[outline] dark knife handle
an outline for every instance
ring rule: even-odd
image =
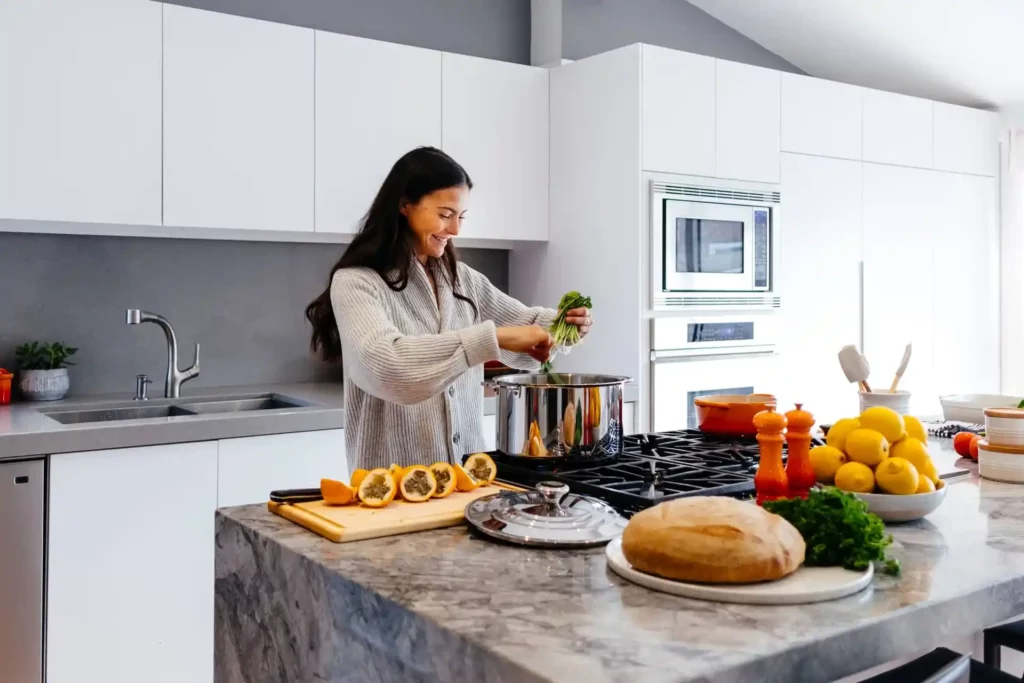
[[[270,501],[277,503],[288,504],[317,501],[322,499],[321,489],[317,488],[307,488],[305,489],[294,489],[276,490],[270,492]]]

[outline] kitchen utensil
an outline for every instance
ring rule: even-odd
[[[303,502],[309,502],[322,500],[321,488],[306,488],[304,489],[288,489],[271,491],[270,496],[271,501],[277,503],[287,503],[291,504]]]
[[[0,368],[0,405],[9,405],[11,398],[11,390],[13,374],[3,368]]]
[[[863,412],[866,408],[874,406],[884,406],[892,409],[901,415],[906,415],[910,413],[910,401],[911,393],[904,391],[897,391],[893,393],[883,392],[862,392],[859,393],[860,412]]]
[[[945,499],[948,486],[944,484],[934,492],[905,495],[897,495],[873,493],[854,493],[867,504],[868,510],[887,522],[905,522],[919,519],[933,512],[941,503]]]
[[[736,436],[754,436],[757,432],[753,418],[759,412],[776,406],[776,398],[770,394],[714,394],[697,397],[693,401],[697,415],[699,429],[705,433]]]
[[[801,567],[788,576],[775,581],[747,584],[701,584],[676,581],[641,572],[632,567],[621,552],[621,537],[610,542],[605,550],[609,568],[624,579],[650,589],[679,596],[716,602],[747,604],[776,605],[803,604],[837,599],[857,593],[871,584],[874,572],[871,564],[862,572],[847,570],[840,567]]]
[[[839,352],[838,357],[843,371],[849,382],[854,383],[858,383],[862,391],[867,392],[871,392],[871,388],[867,381],[870,373],[870,367],[866,358],[852,345],[845,345]]]
[[[1004,446],[1024,446],[1024,409],[1010,408],[984,408],[986,439],[990,444]]]
[[[1024,446],[1010,445],[999,445],[991,443],[989,439],[984,438],[978,441],[978,451],[979,475],[986,479],[1010,483],[1024,483]]]
[[[455,492],[445,498],[419,503],[396,500],[382,508],[371,508],[357,504],[341,506],[330,506],[320,500],[290,504],[268,501],[268,508],[271,512],[298,524],[336,543],[355,541],[453,526],[463,523],[466,506],[477,498],[490,495],[500,490],[522,490],[511,486],[495,484],[479,488],[471,492]]]
[[[985,424],[984,408],[1016,408],[1022,398],[1018,396],[978,394],[967,394],[965,395],[949,395],[940,397],[944,420],[974,424]]]
[[[554,373],[550,374],[522,374],[497,377],[492,382],[497,395],[496,426],[496,450],[510,457],[539,458],[554,460],[616,457],[622,453],[622,431],[623,389],[629,378],[603,375]]]
[[[912,349],[912,344],[908,343],[901,361],[889,389],[889,393],[895,392],[899,382],[905,372],[911,357]]]
[[[585,547],[604,544],[620,536],[627,521],[609,505],[596,499],[569,492],[569,486],[556,481],[542,481],[537,484],[535,490],[497,493],[471,502],[465,509],[465,516],[471,525],[483,534],[518,545],[553,547]]]

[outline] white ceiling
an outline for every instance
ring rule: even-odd
[[[688,0],[695,5],[811,75],[819,77],[955,103],[997,109],[1015,109],[1024,105],[1024,0]]]

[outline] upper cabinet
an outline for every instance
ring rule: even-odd
[[[992,112],[936,102],[934,106],[934,167],[939,170],[990,176],[996,175],[999,153],[997,123],[998,115]]]
[[[314,35],[313,30],[164,4],[164,225],[173,226],[298,231],[313,231],[314,197]]]
[[[418,146],[441,146],[441,115],[442,55],[436,51],[318,31],[316,35],[316,125],[315,136],[316,232],[353,233],[395,161],[406,152]]]
[[[781,149],[785,152],[794,152],[834,158],[860,160],[862,156],[862,89],[856,86],[784,72],[781,76]]]
[[[932,101],[881,91],[864,89],[863,94],[863,160],[879,163],[924,168],[931,168],[933,163],[933,105]]]
[[[467,239],[546,240],[548,235],[548,73],[546,69],[444,53],[442,59],[442,148],[466,169],[474,185],[462,233]]]
[[[716,170],[715,175],[719,177],[775,183],[780,181],[780,72],[723,60],[716,60]]]
[[[648,45],[642,45],[642,167],[646,170],[701,176],[715,176],[715,60],[709,57]]]
[[[32,0],[0,3],[0,119],[0,218],[153,225],[160,225],[161,182],[160,178],[161,138],[160,130],[161,4],[131,0]]]

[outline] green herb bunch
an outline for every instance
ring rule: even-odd
[[[34,341],[17,346],[14,354],[21,370],[48,370],[64,368],[75,364],[67,360],[79,350],[59,342],[47,344]]]
[[[847,569],[862,571],[875,561],[884,562],[884,571],[888,574],[898,574],[900,570],[899,561],[886,557],[886,549],[892,542],[892,536],[886,533],[882,519],[868,511],[866,503],[855,495],[830,487],[812,489],[806,499],[790,498],[764,502],[764,509],[779,515],[791,523],[804,538],[806,546],[805,566],[841,566]]]
[[[554,340],[554,349],[566,346],[571,346],[581,341],[578,326],[566,322],[566,315],[568,311],[580,308],[592,309],[591,298],[582,295],[576,291],[571,291],[564,294],[558,305],[558,313],[552,324],[548,329]],[[542,364],[541,371],[550,374],[552,367],[550,360]]]

